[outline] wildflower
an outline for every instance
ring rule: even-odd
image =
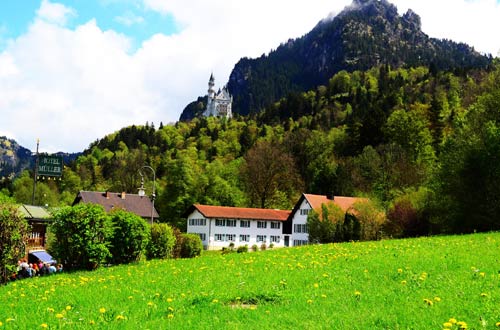
[[[497,327],[500,327],[500,322],[498,322],[494,325]]]
[[[403,269],[399,268],[397,270],[398,273],[403,273]]]
[[[169,303],[173,301],[173,299],[171,298],[167,298],[167,302],[169,302]]]
[[[218,303],[218,299],[214,299],[213,298],[212,303]]]
[[[356,291],[355,290],[354,295],[357,297],[361,296],[361,292],[360,291]]]
[[[50,313],[54,312],[54,309],[49,307],[48,309],[47,307],[47,311]]]
[[[480,272],[479,274],[481,277],[485,277],[485,273],[484,272]]]
[[[432,306],[433,305],[433,301],[429,299],[424,299],[424,301],[427,305]]]
[[[94,320],[90,320],[89,324],[92,325],[96,324],[95,323],[95,321]]]
[[[117,321],[122,320],[123,320],[126,318],[122,315],[120,314],[116,316],[116,320],[119,320]]]
[[[102,307],[102,308],[99,309],[99,311],[102,315],[103,314],[106,312],[106,309]]]
[[[68,311],[72,309],[72,308],[70,305],[66,306],[65,310],[66,309]]]
[[[44,329],[49,327],[48,326],[46,323],[43,323],[40,325],[42,329],[43,327]]]
[[[133,296],[128,296],[129,301],[130,300],[133,299]]]
[[[4,325],[3,324],[0,320],[0,327]]]
[[[480,296],[482,297],[486,297],[489,295],[486,293],[481,293]]]
[[[150,307],[154,306],[154,303],[153,302],[149,302],[147,303],[148,307]]]
[[[444,324],[443,322],[443,327],[446,328],[450,328],[454,325],[450,322],[445,322]]]
[[[308,299],[307,302],[309,304],[311,304],[313,301],[310,299]]]
[[[170,306],[168,308],[169,311],[173,312],[174,310],[174,308]]]
[[[436,296],[435,298],[434,296],[434,301],[439,302],[441,301],[441,298]]]
[[[458,328],[462,330],[467,329],[467,325],[466,322],[462,321],[461,321],[457,322],[457,324]]]
[[[319,284],[317,283],[315,283],[313,284],[314,288],[318,288],[319,286]]]
[[[168,314],[167,318],[168,316],[168,319],[173,319],[174,317],[174,315],[172,314]]]
[[[401,283],[402,285],[406,285],[407,283],[407,281],[406,280],[402,280]]]
[[[321,295],[322,298],[325,298],[328,297],[324,294]]]
[[[57,315],[56,313],[56,318],[60,319],[63,318],[63,314],[59,313]]]
[[[458,321],[454,318],[450,318],[448,322],[453,323],[451,324],[456,324],[457,322]]]

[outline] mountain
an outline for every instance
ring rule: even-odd
[[[387,64],[394,68],[403,67],[427,66],[434,70],[460,70],[486,67],[491,63],[492,57],[482,55],[466,44],[432,38],[421,31],[420,17],[410,9],[400,17],[395,6],[385,0],[355,0],[334,18],[327,18],[319,22],[314,29],[302,37],[282,44],[274,51],[255,59],[243,58],[237,63],[231,73],[227,87],[234,99],[233,112],[243,115],[259,112],[268,105],[293,92],[305,91],[327,83],[334,74],[342,70],[350,72],[357,70],[365,70],[381,64]],[[194,117],[192,103],[181,116],[181,120]]]
[[[3,178],[7,178],[11,179],[26,169],[32,169],[35,159],[30,150],[20,145],[14,140],[0,135],[0,182]],[[68,164],[75,160],[81,153],[72,153],[58,152],[53,155],[62,156],[64,164]]]
[[[31,151],[19,145],[15,140],[9,139],[3,135],[0,139],[0,179],[5,177],[12,178],[26,168],[30,167],[32,157],[31,155]]]

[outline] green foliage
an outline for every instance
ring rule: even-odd
[[[113,234],[113,228],[109,217],[101,206],[93,204],[79,204],[72,207],[64,207],[56,211],[54,215],[54,220],[49,227],[50,231],[53,236],[53,240],[50,252],[69,269],[93,269],[108,261],[111,256],[110,249],[110,240]]]
[[[203,250],[203,246],[202,242],[200,238],[197,234],[182,234],[181,237],[181,250],[180,257],[183,258],[191,258],[196,257],[201,255],[201,251]]]
[[[244,253],[248,252],[248,245],[241,245],[239,246],[238,247],[236,251],[238,252],[236,253]]]
[[[112,262],[115,264],[127,263],[140,260],[142,256],[144,256],[151,237],[151,231],[149,226],[144,219],[132,213],[121,210],[111,212],[110,216],[113,227],[113,234],[111,241],[110,251],[112,256]]]
[[[314,243],[326,243],[339,242],[344,240],[343,229],[345,214],[340,207],[333,203],[329,203],[325,204],[322,204],[320,210],[312,210],[307,217],[307,223],[309,230],[309,242]]]
[[[350,213],[354,215],[359,222],[361,230],[360,233],[360,240],[376,240],[381,238],[381,232],[382,228],[386,221],[386,216],[384,211],[382,207],[378,205],[375,201],[371,200],[363,200],[354,203],[350,212]]]
[[[16,205],[2,200],[0,203],[0,284],[5,283],[10,275],[15,274],[18,260],[25,256],[25,240],[27,239],[28,229],[28,223],[20,213]]]
[[[175,236],[172,227],[165,223],[155,223],[150,227],[151,233],[151,239],[147,251],[147,255],[149,259],[155,258],[158,259],[165,259],[173,257],[173,251],[177,241]]]

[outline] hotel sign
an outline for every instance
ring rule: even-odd
[[[63,156],[47,155],[40,155],[39,158],[37,172],[38,176],[53,176],[58,177],[62,176],[63,166]]]

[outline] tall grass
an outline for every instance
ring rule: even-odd
[[[112,329],[355,329],[458,329],[466,327],[470,329],[495,329],[500,317],[500,233],[471,235],[324,245],[269,250],[264,252],[221,255],[210,254],[195,259],[156,261],[100,269],[96,271],[57,275],[14,282],[0,288],[0,329],[83,328]]]

